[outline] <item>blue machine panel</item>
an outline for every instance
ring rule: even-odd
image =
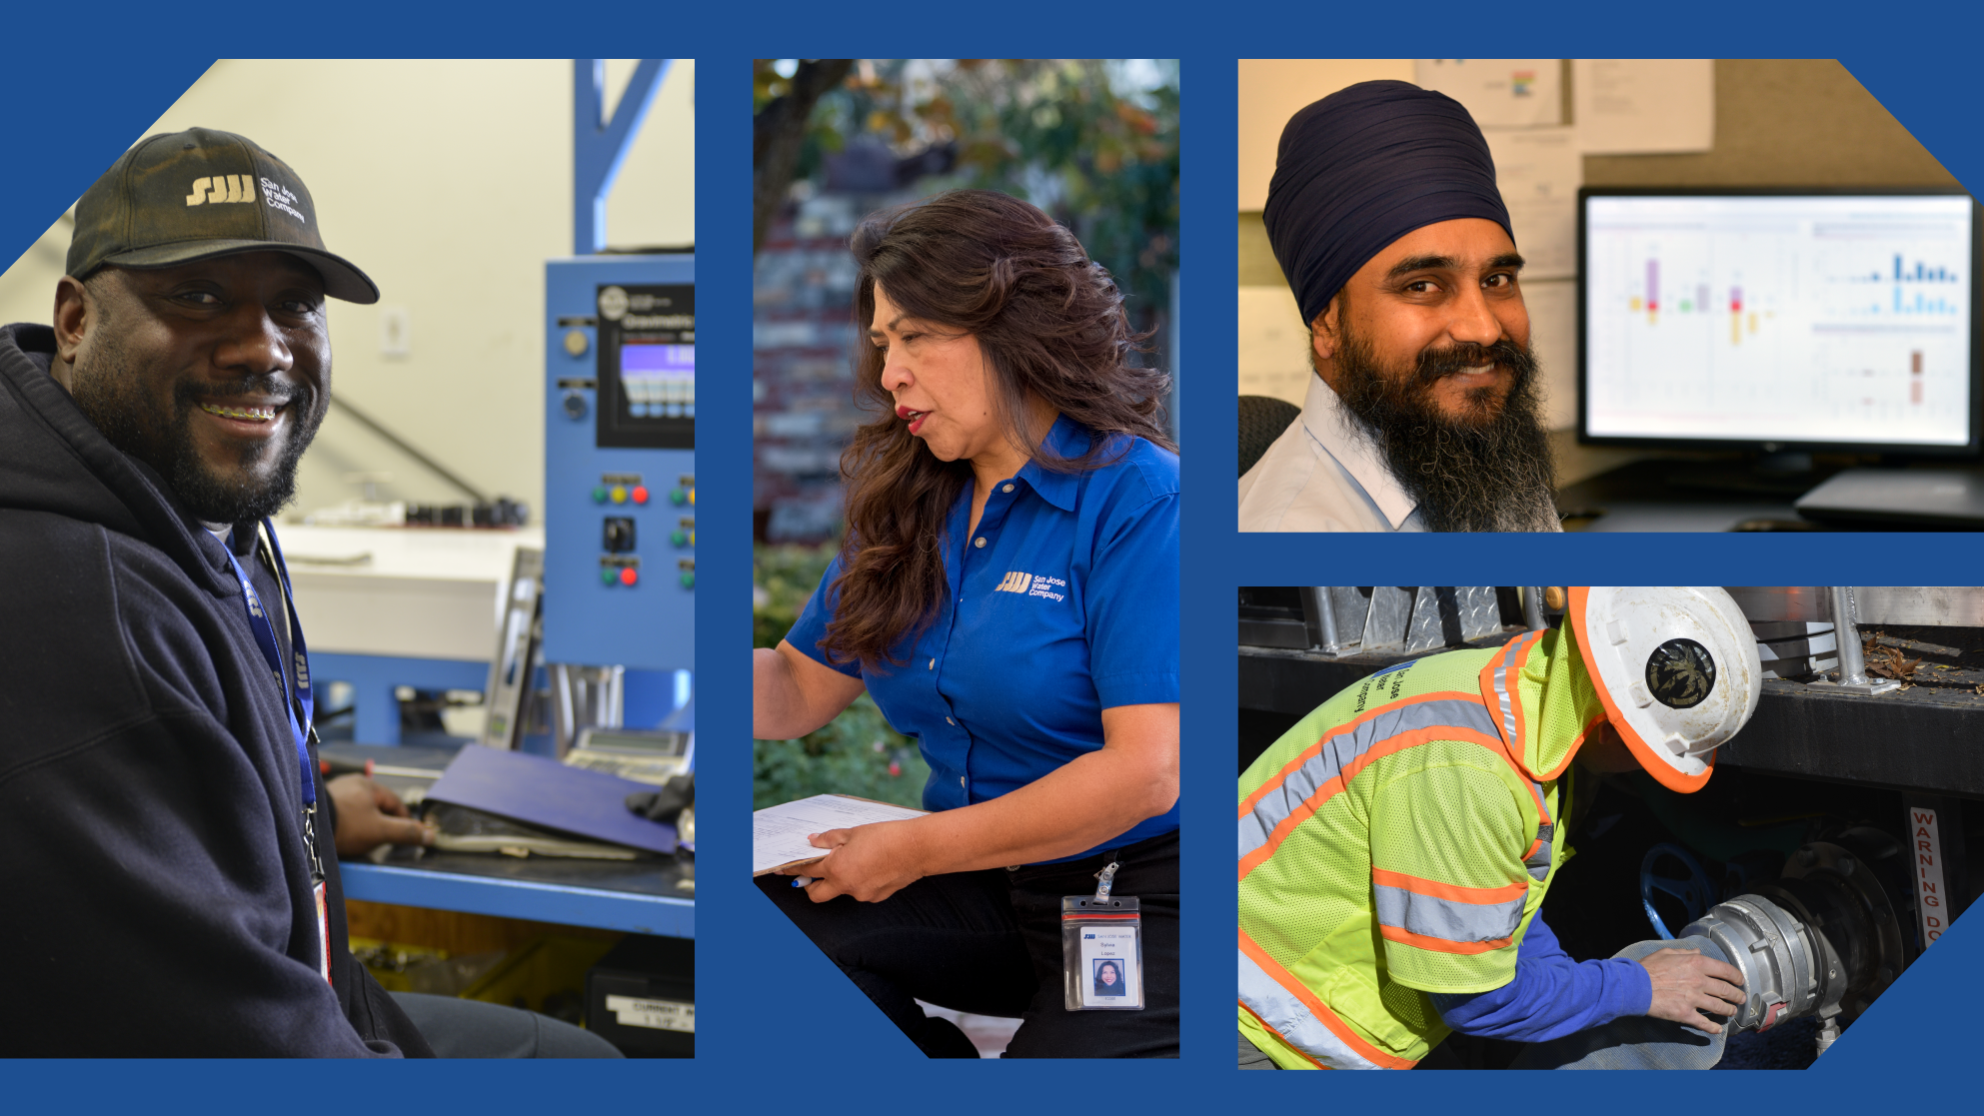
[[[592,256],[548,261],[546,273],[546,437],[544,658],[550,662],[660,671],[694,670],[694,257],[683,255]]]

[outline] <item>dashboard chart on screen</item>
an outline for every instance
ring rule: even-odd
[[[1974,306],[1977,233],[1973,199],[1963,193],[1729,193],[1588,191],[1580,198],[1582,427],[1588,441],[1873,447],[1920,452],[1959,451],[1974,444],[1977,387]]]

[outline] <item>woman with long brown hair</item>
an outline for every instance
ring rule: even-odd
[[[1178,588],[1177,455],[1158,421],[1169,377],[1142,366],[1117,285],[1068,232],[1035,207],[995,192],[958,190],[868,218],[856,233],[859,398],[884,413],[861,428],[843,458],[848,526],[840,554],[785,641],[754,653],[754,736],[794,738],[826,724],[866,688],[897,730],[915,738],[931,768],[922,817],[819,833],[812,842],[829,853],[803,868],[807,880],[761,877],[761,888],[930,1056],[976,1056],[954,1024],[925,1017],[916,1000],[983,1015],[1025,1016],[1008,1056],[1177,1056]],[[1099,878],[1140,905],[1141,958],[1121,965],[1142,1010],[1068,1010],[1093,968],[1063,952],[1062,898],[1095,894]]]

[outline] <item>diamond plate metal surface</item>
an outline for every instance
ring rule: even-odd
[[[1361,641],[1363,650],[1367,652],[1401,647],[1405,644],[1411,620],[1416,589],[1412,587],[1365,587],[1358,590],[1369,597],[1369,609]]]

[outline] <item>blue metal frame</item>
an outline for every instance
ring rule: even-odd
[[[353,684],[356,725],[353,738],[356,743],[394,745],[400,744],[400,721],[395,689],[402,685],[434,690],[457,689],[481,691],[488,685],[489,664],[485,661],[466,661],[319,652],[310,655],[311,675],[320,688],[331,680]]]
[[[573,93],[574,123],[574,255],[600,253],[606,246],[606,201],[633,139],[642,125],[672,60],[641,59],[611,121],[604,120],[604,59],[575,59]]]
[[[345,894],[350,899],[532,920],[680,938],[693,938],[695,906],[693,898],[672,898],[590,888],[472,876],[412,868],[346,862],[339,865]]]

